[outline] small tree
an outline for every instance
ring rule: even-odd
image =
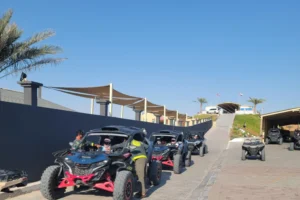
[[[9,24],[13,14],[13,10],[8,10],[0,19],[0,78],[10,75],[15,74],[21,71],[30,71],[38,68],[47,64],[58,64],[65,59],[57,58],[44,57],[47,55],[56,54],[61,51],[60,47],[49,45],[43,45],[39,47],[33,46],[33,45],[50,37],[56,34],[52,31],[47,31],[36,34],[30,38],[24,41],[17,41],[23,35],[23,31],[19,29],[17,25],[13,23]]]
[[[197,98],[197,100],[200,104],[200,113],[202,113],[202,108],[203,104],[207,103],[207,100],[204,98]]]
[[[266,101],[267,100],[255,98],[248,97],[251,98],[247,101],[250,102],[254,105],[254,113],[256,114],[257,113],[256,110],[257,105],[262,103]]]

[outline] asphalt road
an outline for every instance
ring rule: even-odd
[[[226,149],[229,140],[229,136],[228,132],[231,125],[233,121],[234,115],[224,115],[217,121],[217,126],[212,128],[206,135],[209,153],[202,157],[196,155],[192,156],[193,163],[191,167],[185,169],[182,174],[173,174],[172,170],[163,170],[161,185],[149,188],[148,193],[149,197],[145,199],[155,200],[168,199],[184,200],[194,198],[192,199],[201,199],[197,197],[195,198],[193,196],[198,196],[202,195],[198,192],[202,189],[201,184],[203,184],[203,179],[208,177],[211,175],[209,173],[216,162],[220,157],[224,149]],[[111,194],[106,192],[100,191],[92,190],[84,192],[76,193],[72,191],[67,192],[65,197],[62,199],[67,200],[80,200],[84,199],[89,200],[105,200],[112,199]],[[19,197],[11,198],[13,200],[44,200],[44,199],[39,191],[33,192]]]

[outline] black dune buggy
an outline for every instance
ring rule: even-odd
[[[172,130],[160,130],[162,131],[152,133],[150,137],[150,141],[154,143],[154,147],[152,155],[152,160],[155,161],[161,161],[163,166],[173,167],[173,170],[175,174],[180,174],[184,166],[189,167],[191,164],[191,152],[188,148],[188,144],[186,140],[184,138],[183,132]],[[176,138],[174,143],[171,142],[172,138]]]
[[[67,187],[72,187],[83,186],[83,188],[93,188],[112,192],[114,200],[128,200],[133,198],[133,194],[140,191],[141,186],[135,171],[134,163],[132,162],[130,150],[130,144],[133,139],[140,141],[148,145],[147,154],[148,152],[148,162],[146,168],[147,178],[150,183],[154,185],[159,185],[161,178],[162,166],[159,161],[152,161],[151,157],[153,148],[153,144],[143,136],[143,130],[134,127],[114,126],[108,126],[102,128],[89,131],[82,140],[78,148],[74,148],[60,151],[53,153],[57,165],[49,166],[44,172],[41,178],[41,184],[40,189],[42,194],[46,199],[51,200],[57,199],[63,197]],[[103,152],[103,150],[91,145],[93,143],[101,145],[107,137],[111,140],[111,152]]]
[[[265,161],[266,157],[265,156],[265,144],[258,138],[246,138],[242,146],[242,160],[245,160],[252,157],[253,158],[259,158],[263,161]]]
[[[202,157],[206,154],[208,153],[208,147],[206,143],[206,140],[204,136],[205,132],[195,131],[189,131],[185,133],[186,141],[187,139],[189,149],[192,153],[193,154],[198,154]]]
[[[283,141],[283,137],[281,132],[280,129],[276,128],[272,128],[270,129],[269,130],[266,138],[266,142],[264,143],[268,144],[273,143],[277,143],[281,145],[282,145]]]
[[[300,130],[298,129],[297,128],[294,132],[294,134],[291,140],[293,141],[290,143],[290,145],[289,150],[292,151],[296,149],[297,150],[299,150],[300,148]]]

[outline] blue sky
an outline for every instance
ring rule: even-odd
[[[27,75],[30,80],[39,81],[48,86],[95,86],[106,85],[112,82],[117,90],[130,95],[145,97],[155,104],[165,105],[169,109],[192,115],[199,111],[199,105],[192,102],[198,97],[206,97],[210,104],[215,104],[219,101],[238,101],[238,95],[241,91],[244,95],[239,101],[244,104],[249,97],[264,98],[268,101],[258,108],[264,107],[264,113],[299,106],[300,95],[298,91],[299,86],[300,62],[300,28],[299,24],[300,14],[300,2],[295,0],[285,1],[273,0],[257,1],[222,0],[205,2],[196,0],[184,1],[175,0],[129,1],[103,1],[95,0],[83,1],[75,0],[71,1],[9,0],[1,2],[0,9],[1,13],[12,7],[14,11],[13,19],[24,31],[24,39],[35,33],[51,28],[56,31],[56,35],[45,42],[61,46],[65,51],[58,56],[69,58],[64,63],[56,67],[46,67]],[[42,97],[82,112],[89,112],[90,100],[76,97],[44,89]],[[16,82],[20,76],[14,76],[0,80],[0,87],[18,90],[23,90]],[[133,119],[134,113],[129,109],[125,109],[125,118]],[[114,105],[114,116],[120,116],[120,106]],[[217,100],[216,93],[221,93],[221,98]],[[97,114],[100,107],[95,107]]]

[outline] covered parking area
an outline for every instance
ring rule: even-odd
[[[268,130],[273,127],[278,127],[278,126],[282,127],[282,126],[298,124],[300,123],[300,107],[296,107],[298,108],[293,108],[285,110],[269,113],[261,115],[261,133],[265,138],[265,134],[267,134]]]
[[[221,108],[228,113],[235,113],[235,111],[240,109],[240,105],[235,103],[229,102],[225,102],[217,105]]]

